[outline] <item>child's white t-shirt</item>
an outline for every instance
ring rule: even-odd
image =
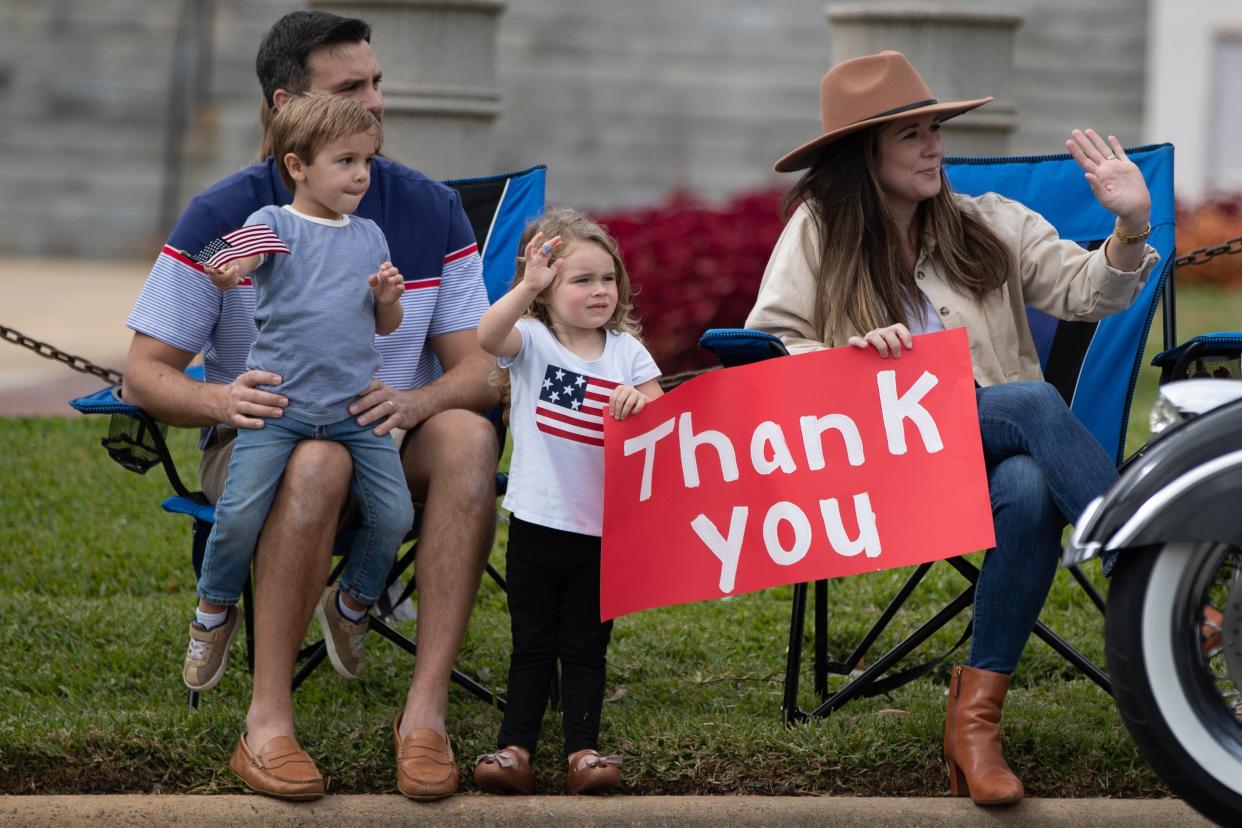
[[[540,321],[525,317],[515,324],[522,337],[522,347],[514,358],[498,358],[498,365],[511,371],[510,427],[514,443],[504,507],[522,520],[542,526],[594,536],[602,535],[603,483],[603,421],[612,389],[621,384],[635,386],[659,377],[660,372],[647,350],[632,335],[608,331],[601,358],[590,362],[571,353]]]

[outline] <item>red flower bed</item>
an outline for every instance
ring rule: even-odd
[[[595,215],[618,241],[632,281],[638,290],[637,304],[646,343],[665,375],[717,363],[711,353],[697,347],[697,339],[706,329],[716,327],[742,327],[752,306],[769,256],[785,224],[778,206],[784,191],[774,190],[743,195],[718,208],[709,207],[685,193],[676,193],[658,207]]]

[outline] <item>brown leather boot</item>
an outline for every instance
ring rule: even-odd
[[[995,805],[1016,803],[1024,797],[1023,784],[1009,767],[1002,753],[999,726],[1004,699],[1010,684],[1010,675],[955,664],[952,672],[944,739],[944,749],[950,780],[951,793],[956,796],[970,796],[977,805]]]

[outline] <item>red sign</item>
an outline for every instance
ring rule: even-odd
[[[600,609],[603,620],[652,607],[723,597],[781,585],[917,564],[992,547],[994,535],[966,331],[956,329],[917,337],[913,348],[895,360],[850,347],[764,361],[702,375],[648,405],[640,415],[605,423],[605,495]]]

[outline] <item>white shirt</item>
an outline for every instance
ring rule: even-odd
[[[920,293],[921,301],[918,307],[910,309],[908,313],[910,321],[909,330],[912,336],[936,332],[946,330],[943,322],[928,298]]]
[[[522,347],[514,358],[498,358],[499,367],[510,369],[511,385],[510,425],[514,443],[504,507],[522,520],[546,527],[599,537],[602,533],[603,486],[603,422],[610,394],[617,385],[637,386],[659,377],[659,370],[643,345],[631,335],[608,331],[602,356],[590,362],[567,350],[541,322],[525,317],[515,325],[522,337]]]

